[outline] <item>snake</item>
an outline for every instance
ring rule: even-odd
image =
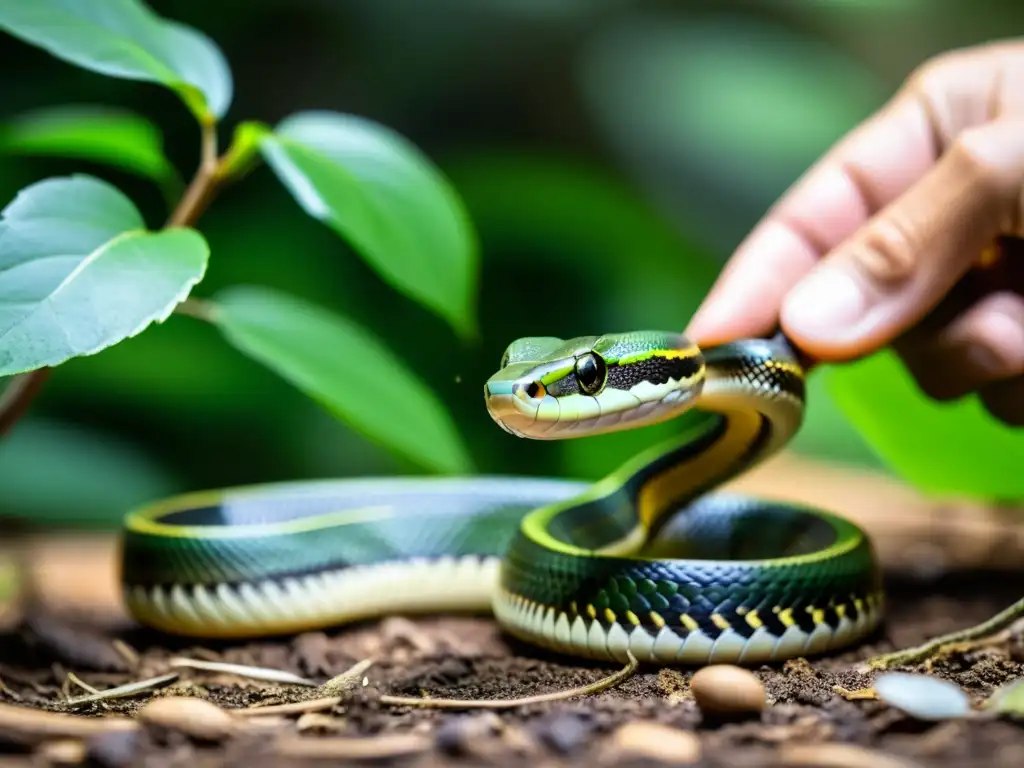
[[[808,368],[782,332],[701,347],[676,331],[631,331],[570,338],[534,336],[513,340],[483,388],[487,413],[512,439],[565,440],[640,429],[688,415],[600,480],[492,474],[363,476],[285,481],[185,493],[137,506],[124,516],[119,564],[121,588],[128,611],[139,623],[169,634],[213,639],[288,635],[399,615],[484,612],[510,637],[557,654],[608,662],[630,660],[664,665],[760,664],[831,652],[867,638],[883,620],[885,598],[876,553],[866,532],[843,516],[801,503],[731,491],[728,483],[786,447],[805,419]]]

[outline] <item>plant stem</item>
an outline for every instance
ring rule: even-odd
[[[189,297],[179,303],[175,308],[175,313],[195,318],[210,323],[214,321],[214,316],[216,309],[214,304],[206,300]]]
[[[195,223],[208,206],[215,194],[221,178],[217,153],[216,124],[204,121],[201,125],[201,157],[199,167],[184,194],[167,222],[166,227],[189,226]]]
[[[216,123],[204,120],[201,124],[201,157],[198,169],[167,222],[165,227],[192,226],[206,209],[213,198],[223,178],[221,163],[217,155]],[[52,368],[40,368],[15,377],[0,396],[0,436],[4,435],[23,415],[50,375]],[[207,319],[209,313],[196,311],[191,314]]]
[[[47,367],[38,369],[16,376],[7,387],[0,396],[0,436],[4,435],[23,416],[31,402],[50,375],[52,369]]]

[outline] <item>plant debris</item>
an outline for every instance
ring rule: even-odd
[[[396,617],[282,638],[206,643],[101,623],[86,629],[95,646],[118,650],[120,670],[79,665],[53,644],[40,641],[25,623],[0,632],[0,748],[40,765],[82,763],[108,766],[197,764],[233,768],[322,765],[337,762],[417,767],[578,764],[595,766],[670,765],[758,768],[772,766],[948,768],[974,764],[1018,768],[1024,759],[1024,721],[1012,713],[1024,673],[1024,651],[1018,636],[939,656],[922,678],[956,685],[971,702],[972,716],[926,721],[876,695],[883,673],[857,671],[862,660],[982,621],[1024,593],[1024,580],[961,572],[944,579],[889,580],[888,626],[861,646],[836,654],[738,670],[763,685],[764,707],[735,718],[710,718],[695,699],[694,670],[685,667],[624,669],[544,652],[503,635],[490,617],[441,616]],[[69,620],[53,613],[48,629],[71,641],[82,626],[81,609]],[[928,670],[916,664],[902,671]],[[97,566],[80,572],[105,573]]]

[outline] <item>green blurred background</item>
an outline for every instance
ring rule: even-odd
[[[210,269],[196,296],[239,282],[275,285],[361,321],[406,360],[448,405],[480,471],[598,477],[673,424],[633,433],[556,444],[519,441],[499,430],[486,415],[480,389],[509,341],[524,334],[572,335],[642,327],[682,329],[727,256],[780,193],[835,140],[882,104],[918,63],[945,50],[1016,34],[1024,28],[1024,4],[1014,1],[968,3],[936,0],[778,0],[774,2],[634,2],[630,0],[150,0],[155,12],[205,31],[224,50],[234,72],[236,95],[226,122],[254,119],[272,123],[298,110],[327,109],[363,115],[395,128],[422,148],[447,174],[469,208],[481,245],[480,340],[464,345],[439,318],[391,290],[337,236],[305,215],[265,166],[223,193],[199,225],[213,249]],[[419,471],[352,431],[272,373],[226,346],[215,328],[182,316],[109,350],[59,366],[33,410],[0,445],[0,515],[50,524],[111,525],[133,504],[165,494],[206,487],[301,478]],[[198,137],[195,123],[174,94],[158,86],[104,77],[68,65],[9,36],[0,38],[0,121],[37,108],[68,103],[118,105],[146,115],[163,129],[168,154],[187,178],[195,167]],[[79,161],[0,157],[0,200],[5,205],[22,186],[47,176],[82,170],[112,181],[132,197],[155,227],[166,214],[159,190],[137,177]],[[808,422],[796,448],[832,460],[881,466],[815,379]]]

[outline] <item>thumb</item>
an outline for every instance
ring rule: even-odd
[[[965,131],[921,180],[880,212],[822,260],[788,293],[782,305],[780,318],[783,330],[808,353],[821,360],[851,359],[884,347],[927,315],[1000,234],[1016,234],[1021,225],[1024,172],[1024,120],[1018,117],[985,124]]]

